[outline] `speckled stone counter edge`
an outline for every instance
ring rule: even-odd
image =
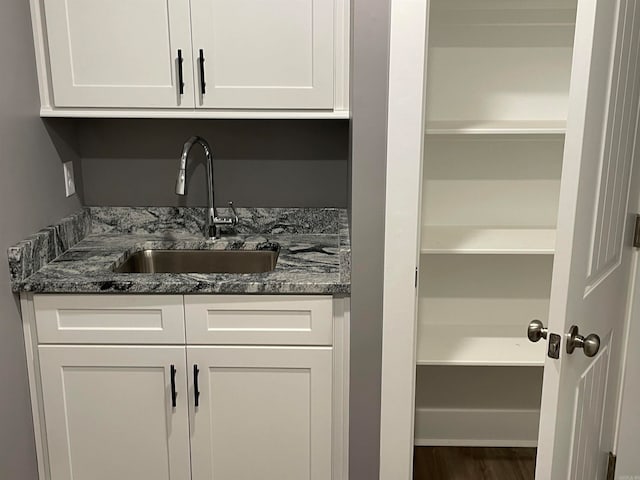
[[[91,230],[91,215],[89,209],[84,209],[64,218],[56,224],[48,226],[8,249],[9,271],[13,292],[19,291],[19,285],[27,278],[73,246],[89,234]]]
[[[14,246],[8,249],[9,269],[13,292],[19,292],[26,279],[90,234],[111,232],[116,233],[155,233],[168,230],[183,230],[194,234],[202,231],[204,220],[204,209],[195,207],[87,207],[54,224],[43,229]],[[298,234],[338,234],[340,238],[340,283],[350,284],[350,240],[347,211],[343,209],[326,208],[238,208],[240,223],[235,230],[239,234],[279,233]],[[224,209],[219,209],[221,214],[228,214]]]
[[[339,228],[340,250],[340,263],[341,267],[340,272],[340,279],[341,283],[350,285],[351,281],[351,249],[350,240],[349,221],[348,214],[346,209],[341,209],[339,212],[339,222],[340,230]]]

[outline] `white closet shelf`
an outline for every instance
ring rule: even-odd
[[[424,226],[422,230],[421,253],[428,254],[541,254],[548,255],[554,253],[555,245],[555,229],[526,227],[520,228],[491,228],[459,226]]]
[[[445,325],[421,323],[419,327],[420,332],[418,337],[416,361],[417,365],[495,366],[540,366],[544,364],[546,342],[533,343],[528,340],[526,334],[526,326],[486,325]]]
[[[480,120],[476,121],[461,120],[459,121],[427,121],[426,134],[431,135],[484,134],[490,135],[507,134],[564,134],[566,130],[566,121],[557,120],[539,121]]]

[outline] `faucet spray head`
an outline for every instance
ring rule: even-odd
[[[181,168],[178,173],[178,176],[176,182],[175,193],[178,195],[185,195],[186,193],[186,170]]]
[[[177,176],[175,192],[178,195],[186,195],[186,173],[187,163],[189,152],[194,143],[197,139],[197,137],[191,137],[184,145],[180,159],[178,176]]]

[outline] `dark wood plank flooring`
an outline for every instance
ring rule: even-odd
[[[414,454],[414,480],[534,480],[536,448],[496,448],[474,447],[415,447]]]

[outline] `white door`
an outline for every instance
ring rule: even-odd
[[[189,0],[44,0],[54,100],[55,107],[194,107]],[[181,73],[184,86],[180,85]]]
[[[559,360],[547,357],[545,364],[536,478],[540,480],[592,480],[604,478],[608,453],[613,447],[622,347],[622,336],[630,276],[633,216],[628,213],[631,170],[634,153],[640,84],[638,57],[640,50],[640,2],[636,0],[579,0],[578,6],[569,111],[562,178],[556,249],[550,302],[549,331],[563,336]],[[600,340],[599,352],[592,357],[586,357],[587,346],[568,354],[568,333],[575,324],[582,336],[597,334]],[[630,194],[634,205],[638,193],[635,184]]]
[[[39,351],[48,457],[50,480],[138,480],[143,479],[166,480],[190,480],[188,415],[187,410],[187,385],[185,367],[185,347],[40,346]]]
[[[331,478],[331,391],[332,351],[330,347],[204,347],[187,347],[188,367],[192,376],[190,398],[192,469],[193,480],[327,480]]]
[[[334,77],[334,1],[328,0],[191,0],[193,37],[194,74],[198,80],[196,105],[207,108],[300,109],[332,109]]]

